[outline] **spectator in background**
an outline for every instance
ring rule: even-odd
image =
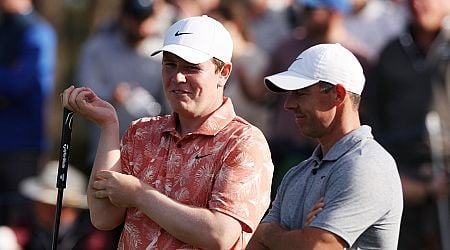
[[[20,192],[26,197],[32,201],[30,205],[32,213],[24,215],[21,222],[11,226],[17,236],[18,242],[23,249],[34,250],[51,249],[57,197],[56,181],[57,181],[58,161],[49,161],[38,175],[27,178],[20,183]],[[87,178],[77,169],[69,165],[67,176],[67,186],[64,190],[57,244],[58,249],[85,250],[104,250],[116,248],[117,241],[114,243],[113,233],[105,231],[100,231],[94,228],[90,223],[87,211],[87,200],[86,196]]]
[[[426,121],[427,114],[431,111],[437,112],[440,117],[443,134],[439,137],[444,143],[444,162],[448,171],[450,160],[450,116],[448,111],[450,104],[450,0],[408,0],[412,18],[407,27],[397,38],[393,40],[382,50],[378,63],[375,68],[373,76],[369,79],[366,94],[369,124],[373,124],[375,135],[394,157],[398,163],[404,192],[405,207],[400,234],[399,250],[424,249],[430,250],[443,249],[440,244],[439,235],[443,233],[444,240],[448,240],[448,232],[439,232],[439,220],[436,205],[437,200],[448,200],[448,173],[433,175],[429,134],[427,130]]]
[[[176,15],[174,19],[174,22],[188,17],[195,16],[206,14],[214,10],[221,4],[222,0],[167,0],[167,2],[171,4],[175,7],[176,11]]]
[[[50,150],[49,138],[46,132],[46,122],[48,118],[47,107],[54,85],[54,77],[57,41],[56,35],[53,28],[35,10],[31,0],[0,0],[0,142],[0,225],[12,222],[22,210],[21,197],[18,191],[18,183],[25,178],[36,174],[39,164]]]
[[[352,10],[345,18],[345,26],[349,33],[358,39],[364,44],[368,51],[368,57],[371,62],[375,62],[377,59],[380,52],[384,45],[399,34],[405,28],[409,15],[406,5],[404,0],[350,0],[352,3]]]
[[[268,106],[255,101],[250,96],[254,95],[251,92],[258,88],[255,86],[260,84],[257,79],[268,64],[268,57],[267,53],[256,45],[250,37],[246,13],[246,6],[241,0],[232,0],[230,1],[223,1],[221,5],[209,14],[213,17],[221,22],[229,30],[233,40],[234,49],[233,50],[233,70],[225,90],[225,95],[229,96],[232,100],[235,108],[236,114],[244,118],[252,124],[262,130],[264,134],[268,134],[268,119],[270,116]]]
[[[288,37],[291,29],[289,21],[288,8],[277,10],[270,8],[269,0],[245,0],[241,1],[244,5],[246,13],[249,37],[257,46],[267,53],[273,50],[280,41]]]
[[[78,65],[77,82],[90,88],[102,98],[113,104],[117,111],[121,127],[120,132],[121,136],[130,122],[142,116],[152,116],[168,112],[164,99],[161,82],[161,63],[159,57],[155,58],[150,57],[151,52],[158,48],[163,42],[163,32],[171,23],[174,13],[172,8],[162,0],[122,0],[119,19],[92,36],[83,46]],[[88,128],[89,152],[87,165],[91,166],[94,159],[99,133],[99,129],[91,124],[87,124]]]

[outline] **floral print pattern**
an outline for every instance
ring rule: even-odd
[[[198,130],[183,137],[176,130],[177,114],[161,117],[143,118],[134,122],[128,129],[122,140],[121,153],[122,171],[137,177],[167,196],[184,204],[216,210],[228,215],[238,220],[242,226],[241,238],[237,241],[233,249],[243,249],[256,228],[269,205],[273,166],[268,145],[264,136],[260,130],[239,117],[235,115],[231,100],[225,97],[224,104],[207,119]],[[125,223],[119,244],[119,249],[196,249],[173,237],[139,210],[131,208],[127,210]]]

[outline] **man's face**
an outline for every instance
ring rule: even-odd
[[[321,8],[315,7],[316,8],[309,7],[305,7],[304,10],[305,19],[304,20],[308,35],[317,36],[324,36],[328,31],[332,18],[333,12],[330,10],[325,8]]]
[[[171,53],[163,52],[162,73],[163,85],[166,97],[173,111],[184,117],[194,118],[207,116],[217,109],[223,103],[223,87],[228,77],[231,70],[231,64],[226,64],[221,71],[216,72],[216,66],[213,62],[212,59],[200,64],[192,64]]]
[[[0,10],[10,13],[19,13],[30,8],[31,8],[32,4],[31,0],[0,0]]]
[[[336,114],[336,108],[334,104],[335,93],[333,85],[327,89],[321,88],[319,84],[315,84],[306,88],[289,92],[289,95],[285,103],[285,109],[294,112],[295,120],[301,133],[307,137],[319,139],[325,135],[329,130]]]
[[[442,20],[445,16],[450,14],[450,1],[446,0],[409,0],[409,4],[413,18],[413,22],[420,27],[425,30],[432,32],[439,30],[442,24]]]
[[[129,15],[124,15],[121,19],[121,23],[127,40],[130,44],[135,45],[142,41],[148,37],[153,35],[156,31],[156,19],[153,15],[143,19],[139,19]]]

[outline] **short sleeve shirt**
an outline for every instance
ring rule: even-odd
[[[244,248],[270,203],[270,195],[273,166],[268,145],[264,136],[259,129],[253,126],[241,118],[235,115],[231,100],[225,97],[223,105],[206,120],[198,130],[183,137],[176,130],[177,117],[176,113],[162,117],[144,118],[133,122],[122,139],[121,156],[122,172],[128,174],[133,175],[169,197],[184,204],[219,211],[238,220],[242,226],[242,234],[233,249],[239,249]],[[143,213],[135,208],[128,208],[126,214],[126,218],[119,245],[119,249],[196,249],[173,237]]]
[[[325,206],[317,215],[309,226],[323,229],[333,233],[343,239],[351,247],[348,249],[367,249],[396,250],[397,246],[403,203],[402,191],[400,179],[396,164],[392,156],[373,139],[370,126],[362,126],[350,133],[334,144],[327,154],[322,159],[320,147],[316,149],[311,157],[290,170],[283,179],[274,202],[270,211],[263,221],[280,223],[284,228],[291,230],[304,228],[307,214],[322,196],[324,198]]]

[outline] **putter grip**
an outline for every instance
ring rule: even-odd
[[[73,112],[65,108],[64,107],[63,116],[63,123],[61,141],[58,172],[57,175],[57,179],[56,188],[66,188],[67,175],[69,160],[69,156],[71,136],[72,128],[73,116]]]

